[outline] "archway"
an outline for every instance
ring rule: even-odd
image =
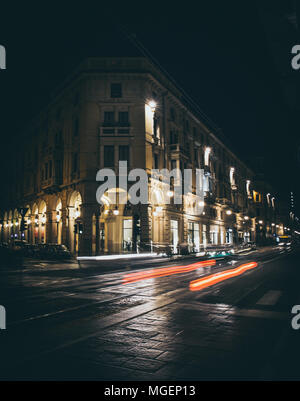
[[[55,214],[56,232],[56,242],[57,244],[61,244],[62,242],[62,203],[60,198],[58,198],[55,209],[56,213]]]
[[[8,213],[6,212],[4,213],[3,224],[3,242],[8,242],[8,237],[9,239],[8,232],[9,228],[8,219]]]
[[[41,200],[39,205],[38,212],[39,219],[38,223],[39,231],[39,241],[42,243],[46,243],[46,233],[47,215],[46,217],[47,207],[46,202],[43,200]]]
[[[27,225],[27,228],[24,233],[24,238],[28,243],[32,243],[32,239],[31,222],[31,210],[29,205],[27,205],[26,208],[28,209],[24,217],[24,220]]]
[[[77,253],[79,249],[79,237],[81,233],[81,213],[82,197],[78,191],[74,191],[70,197],[68,208],[68,215],[69,237],[69,247],[71,251]]]
[[[133,224],[132,211],[128,209],[129,194],[122,188],[111,188],[102,197],[103,206],[101,208],[101,214],[99,228],[99,253],[107,252],[110,253],[131,252],[133,248]]]
[[[19,238],[19,225],[20,227],[19,220],[19,214],[17,209],[15,209],[13,213],[12,222],[12,239],[15,240]]]
[[[36,244],[39,242],[39,222],[38,207],[36,203],[35,202],[32,208],[32,216],[30,221],[31,231],[32,242]]]
[[[8,236],[7,241],[9,242],[13,240],[13,212],[11,209],[8,214],[8,221],[7,234]]]

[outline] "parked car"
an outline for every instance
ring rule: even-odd
[[[22,250],[23,255],[26,257],[37,258],[39,250],[38,245],[34,244],[26,244],[24,248]]]
[[[10,244],[10,248],[14,251],[22,251],[26,246],[27,245],[28,245],[27,241],[23,240],[15,240]]]
[[[71,252],[68,249],[65,245],[60,244],[56,244],[51,247],[52,248],[51,250],[55,259],[61,259],[59,260],[66,259],[70,259],[72,256]]]
[[[65,245],[59,244],[38,244],[37,246],[37,250],[36,254],[38,258],[45,259],[57,259],[61,260],[66,259],[70,259],[72,256],[70,252]]]

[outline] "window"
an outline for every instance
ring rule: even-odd
[[[177,160],[173,159],[171,161],[171,170],[173,170],[177,168]]]
[[[123,161],[127,161],[129,165],[129,146],[127,145],[122,145],[120,146],[119,147],[119,160]]]
[[[158,163],[158,156],[159,155],[155,154],[153,156],[153,165],[154,169],[158,169],[159,168]]]
[[[78,153],[74,153],[73,155],[72,166],[72,173],[74,173],[78,171]]]
[[[199,152],[198,148],[194,148],[194,162],[196,167],[200,166],[199,165]]]
[[[171,108],[170,111],[170,117],[171,121],[175,122],[176,120],[176,113],[174,108]]]
[[[104,127],[103,132],[103,134],[106,135],[114,135],[115,131],[114,129],[108,128],[110,129],[106,128],[106,130]]]
[[[119,112],[119,125],[122,126],[128,126],[129,124],[129,116],[128,112]]]
[[[62,131],[58,131],[60,132],[56,133],[55,138],[55,145],[59,146],[60,145],[62,144]]]
[[[107,145],[109,146],[104,146],[104,167],[110,167],[108,168],[114,167],[114,146],[112,145]]]
[[[114,112],[112,111],[108,111],[104,112],[104,125],[109,126],[115,125],[114,124]]]
[[[157,117],[155,116],[154,115],[153,122],[153,133],[156,138],[159,138],[160,137],[159,130],[160,132],[159,125],[159,121]]]
[[[127,219],[123,220],[123,250],[127,251],[131,251],[132,250],[132,246],[133,228],[133,220],[131,219]]]
[[[172,220],[170,221],[171,235],[171,244],[173,248],[173,252],[176,253],[178,252],[177,247],[179,240],[178,225],[178,221],[176,220]]]
[[[122,85],[119,83],[112,83],[111,86],[111,97],[114,98],[121,98],[122,96]]]
[[[52,178],[52,160],[50,160],[49,163],[49,178]]]
[[[188,227],[188,242],[190,250],[190,251],[194,252],[192,251],[198,252],[200,248],[199,249],[200,244],[199,223],[189,222]]]
[[[118,129],[118,134],[125,135],[129,135],[130,131],[127,127],[127,129],[122,128],[124,129]]]
[[[78,136],[79,132],[79,121],[77,117],[74,121],[74,129],[73,127],[74,131],[74,136]]]
[[[58,184],[62,184],[63,178],[63,164],[62,160],[58,160],[56,163],[55,170],[56,183]]]
[[[178,132],[174,130],[173,130],[171,131],[170,132],[170,144],[177,144],[178,142]]]

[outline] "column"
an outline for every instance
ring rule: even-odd
[[[92,253],[92,219],[94,212],[95,214],[94,205],[86,204],[82,204],[81,207],[81,214],[80,219],[82,226],[83,230],[82,234],[79,234],[79,255],[91,255]]]

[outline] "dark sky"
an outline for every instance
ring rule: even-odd
[[[172,2],[148,3],[113,2],[111,9],[103,2],[99,2],[97,8],[84,3],[68,3],[68,7],[41,4],[40,8],[30,7],[27,3],[16,8],[1,5],[0,43],[7,49],[7,71],[0,70],[0,139],[3,158],[17,145],[9,143],[8,138],[17,138],[21,130],[47,101],[53,88],[86,56],[125,55],[139,54],[118,29],[119,23],[124,24],[129,33],[133,33],[178,82],[197,102],[205,113],[220,127],[232,146],[245,160],[250,159],[252,163],[256,156],[265,156],[265,172],[268,178],[282,194],[297,190],[295,180],[298,175],[295,152],[298,133],[293,125],[283,100],[278,75],[268,48],[264,31],[259,18],[255,1],[201,1],[184,4]]]

